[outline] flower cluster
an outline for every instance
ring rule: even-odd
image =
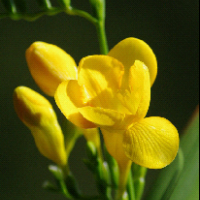
[[[166,119],[161,117],[146,117],[149,108],[151,97],[151,88],[157,76],[157,60],[152,50],[144,41],[134,38],[127,38],[119,43],[106,55],[91,55],[83,58],[77,66],[73,58],[57,46],[41,42],[36,42],[31,45],[26,52],[27,62],[32,76],[39,87],[47,94],[55,97],[56,104],[68,120],[78,127],[85,129],[100,128],[108,151],[117,161],[121,172],[126,178],[129,169],[132,162],[147,168],[157,169],[162,168],[170,164],[176,156],[179,148],[179,137],[178,132],[174,125]],[[52,121],[53,112],[50,105],[35,94],[38,106],[34,109],[30,108],[29,104],[23,105],[20,101],[25,102],[23,95],[32,101],[32,97],[26,95],[21,91],[29,89],[22,88],[16,90],[15,100],[16,110],[19,116],[32,131],[34,137],[37,145],[41,152],[47,157],[52,157],[47,154],[56,155],[51,151],[60,152],[63,147],[63,140],[61,135],[59,126]],[[46,129],[46,124],[55,124],[56,131],[52,128],[46,135],[40,134],[41,130]],[[44,122],[38,120],[43,118],[36,112],[39,109],[45,116]],[[56,148],[50,148],[51,152],[47,153],[49,148],[47,143],[56,142],[50,146]],[[63,153],[57,153],[59,154],[57,159],[62,160]],[[59,151],[57,150],[60,141]],[[43,109],[40,104],[44,105]],[[55,134],[54,136],[51,131]]]
[[[14,91],[14,95],[13,95],[15,111],[22,122],[30,129],[35,141],[37,147],[40,153],[57,164],[62,167],[68,165],[68,158],[77,138],[82,134],[84,135],[87,141],[92,141],[100,153],[100,142],[98,130],[94,129],[87,130],[74,127],[72,124],[68,123],[68,127],[63,127],[64,133],[57,119],[56,114],[50,102],[46,98],[30,88],[23,86],[19,86]],[[52,97],[54,94],[59,84],[63,81],[76,79],[76,70],[77,70],[75,62],[72,58],[61,49],[53,45],[41,42],[35,42],[26,50],[26,56],[29,69],[34,79],[43,92]]]

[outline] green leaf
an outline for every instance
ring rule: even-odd
[[[182,170],[183,161],[182,163],[183,156],[181,148],[176,158],[172,164],[165,168],[161,170],[161,171],[155,183],[151,189],[150,188],[150,192],[145,198],[145,200],[164,200],[163,197],[166,192],[167,191],[171,189],[167,187],[175,186],[174,185],[176,184]]]
[[[184,168],[176,187],[171,195],[171,196],[170,200],[194,200],[199,199],[199,186],[198,188],[199,182],[199,111],[197,111],[186,131],[181,141],[181,147],[182,147],[185,158]]]
[[[157,180],[145,198],[147,200],[195,200],[199,195],[198,191],[199,173],[199,111],[193,118],[183,136],[181,139],[179,154],[173,163],[169,166],[162,170]]]

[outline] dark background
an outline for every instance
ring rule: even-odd
[[[47,167],[51,162],[39,154],[29,130],[20,122],[14,111],[13,107],[12,96],[14,88],[20,85],[25,85],[34,89],[42,93],[35,84],[31,77],[27,67],[24,54],[29,45],[35,41],[43,41],[55,44],[61,47],[74,57],[77,63],[83,57],[92,54],[99,54],[99,48],[94,26],[84,19],[79,17],[73,17],[62,14],[52,17],[45,16],[34,22],[18,21],[13,21],[9,19],[4,19],[0,20],[0,131],[0,199],[5,200],[32,200],[39,199],[44,200],[49,199],[53,200],[64,199],[63,197],[56,194],[51,194],[41,188],[43,181],[47,179],[51,180],[51,176],[47,169]],[[111,48],[120,41],[128,37],[137,37],[147,42],[153,49],[158,59],[159,73],[156,81],[152,89],[152,102],[148,116],[163,116],[173,122],[181,133],[199,101],[199,24],[199,2],[196,0],[175,0],[159,1],[161,0],[148,1],[135,1],[131,0],[121,1],[107,0],[107,12],[106,27],[109,46]],[[70,159],[71,167],[79,181],[82,189],[85,193],[92,194],[96,193],[94,183],[91,175],[82,164],[81,159],[85,157],[85,141],[82,137],[78,142],[74,150]],[[88,0],[72,0],[72,4],[80,8],[90,11]],[[153,177],[158,172],[150,169],[148,177]],[[3,12],[2,4],[0,2],[0,11]],[[33,3],[29,7],[37,5]]]

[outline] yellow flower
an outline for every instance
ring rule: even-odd
[[[32,76],[36,83],[46,94],[50,96],[54,96],[55,91],[60,83],[67,80],[77,80],[77,66],[73,58],[63,50],[55,45],[37,41],[32,44],[26,51],[26,58],[28,66]],[[68,129],[70,128],[66,137],[66,151],[68,156],[73,147],[75,143],[76,139],[80,133],[83,133],[85,137],[88,141],[92,141],[100,153],[100,142],[98,130],[94,129],[88,130],[84,130],[79,129],[75,130],[68,122],[68,126],[64,128]]]
[[[106,146],[109,152],[117,161],[121,169],[127,168],[131,161],[144,167],[157,169],[162,168],[168,165],[173,161],[177,154],[179,146],[179,138],[177,129],[166,119],[159,117],[153,117],[145,118],[149,108],[151,92],[151,86],[156,78],[157,70],[157,63],[155,55],[149,46],[143,41],[133,38],[128,38],[119,43],[111,50],[107,56],[97,55],[85,57],[80,62],[78,69],[78,79],[66,81],[60,84],[55,94],[56,103],[65,116],[73,123],[78,126],[84,128],[89,128],[100,127],[103,134]]]
[[[56,46],[51,44],[49,44],[42,42],[35,42],[27,49],[26,54],[26,58],[28,66],[32,76],[37,84],[43,92],[50,96],[54,96],[54,94],[56,90],[58,85],[62,82],[66,80],[76,79],[77,71],[76,64],[73,58],[63,50]]]
[[[65,150],[64,139],[60,126],[58,123],[56,115],[49,101],[42,96],[36,92],[27,87],[21,86],[15,89],[14,94],[14,105],[16,112],[23,123],[30,129],[33,136],[35,140],[36,145],[41,154],[58,164],[62,166],[66,165],[67,159]]]

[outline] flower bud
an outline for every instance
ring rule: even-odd
[[[42,42],[35,42],[27,49],[26,54],[26,58],[28,66],[32,76],[36,83],[40,88],[45,93],[50,96],[54,96],[54,94],[57,88],[60,83],[66,80],[73,80],[77,78],[77,69],[76,64],[73,58],[63,50],[55,45],[49,44]]]
[[[36,145],[41,154],[53,161],[59,165],[65,165],[67,161],[65,149],[64,144],[64,137],[62,133],[60,125],[58,123],[57,118],[52,106],[48,100],[38,93],[27,87],[21,86],[14,89],[14,106],[17,114],[21,121],[30,129],[33,136],[35,140]]]

